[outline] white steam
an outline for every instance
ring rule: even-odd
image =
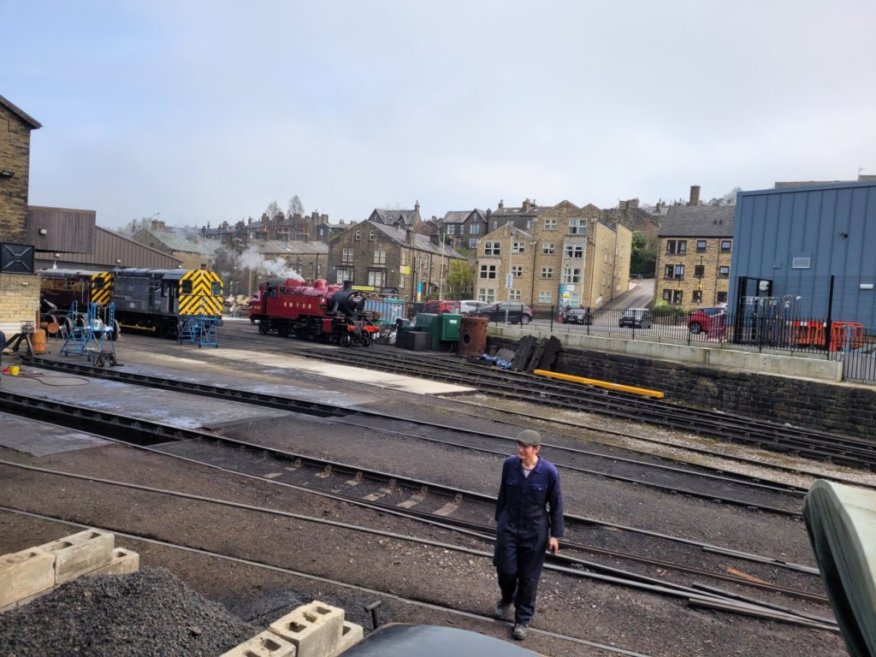
[[[265,259],[256,246],[250,245],[247,249],[240,254],[237,259],[237,267],[250,270],[264,274],[270,277],[303,281],[304,279],[296,270],[290,267],[282,259],[276,260]]]

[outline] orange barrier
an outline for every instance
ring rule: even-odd
[[[825,343],[825,329],[826,323],[821,321],[796,320],[792,322],[792,341],[798,346],[804,346],[823,347]]]
[[[829,349],[830,352],[858,349],[864,345],[866,336],[863,324],[856,322],[843,322],[837,321],[832,323],[831,328],[831,337]]]

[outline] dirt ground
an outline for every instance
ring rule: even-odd
[[[230,614],[228,627],[260,630],[295,607],[314,598],[345,608],[348,619],[372,630],[372,614],[364,608],[378,600],[377,621],[450,625],[510,640],[508,625],[486,618],[498,595],[488,542],[454,537],[450,533],[293,490],[284,489],[117,445],[60,452],[38,458],[12,448],[0,448],[0,459],[87,476],[80,481],[0,465],[0,506],[52,516],[55,522],[0,510],[0,553],[13,552],[79,531],[72,523],[115,531],[117,544],[140,553],[145,573],[171,574],[171,578],[154,577],[157,585],[190,601],[178,608],[200,613],[207,601],[222,605],[196,623],[181,610],[156,621],[185,628]],[[546,571],[540,587],[537,615],[524,647],[554,657],[615,654],[599,645],[655,657],[702,656],[834,657],[847,654],[839,634],[689,607],[683,602],[591,579],[573,579]],[[571,474],[563,478],[568,512],[684,536],[815,565],[803,523],[588,476]],[[364,430],[343,429],[329,422],[277,415],[214,428],[225,434],[280,445],[287,449],[495,494],[502,456],[475,454]],[[112,640],[115,652],[97,652],[98,638],[72,640],[66,628],[38,624],[38,601],[28,618],[28,607],[0,616],[0,646],[27,624],[41,625],[51,640],[32,649],[0,650],[0,655],[118,655],[175,654],[171,647],[138,653],[140,640]],[[373,406],[426,416],[462,419],[466,423],[511,432],[515,427],[502,422],[503,403],[475,395],[469,400],[485,406],[479,417],[464,417],[456,403],[393,391],[374,391]],[[182,501],[153,490],[122,489],[99,482],[99,478],[125,481],[313,517],[363,525],[394,534],[413,534],[453,544],[462,549],[428,547],[391,535],[379,535],[191,499]],[[354,382],[307,379],[307,387],[335,392],[358,390]],[[137,611],[130,590],[112,594],[119,608]],[[275,382],[276,371],[246,372],[246,381]],[[81,617],[95,613],[94,607],[80,604],[77,627],[88,627]],[[167,629],[167,642],[179,642],[186,632]],[[580,637],[579,644],[555,637],[554,633]],[[126,362],[137,362],[136,349],[128,350]],[[198,369],[196,351],[190,353],[192,372]],[[119,612],[118,624],[131,624],[131,618]],[[191,550],[172,548],[166,543],[183,543]],[[533,405],[532,417],[544,412]],[[202,654],[194,646],[185,654]],[[179,609],[167,600],[160,606]],[[546,432],[549,425],[532,421]]]

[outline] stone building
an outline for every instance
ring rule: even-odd
[[[655,284],[655,298],[683,308],[691,308],[727,303],[733,246],[734,216],[735,206],[699,205],[699,188],[695,186],[691,190],[691,198],[688,205],[678,205],[670,207],[659,232]]]
[[[591,204],[580,208],[567,200],[551,207],[537,208],[525,202],[525,210],[514,214],[518,221],[510,217],[479,241],[475,283],[476,297],[481,301],[518,300],[529,304],[597,308],[628,289],[632,232],[620,224],[606,225],[603,211]],[[520,222],[529,228],[520,228]]]
[[[216,249],[221,245],[216,241],[201,239],[196,228],[167,227],[163,221],[157,220],[152,220],[148,228],[141,228],[131,238],[136,242],[171,255],[179,261],[182,268],[187,269],[213,268]]]
[[[40,128],[41,124],[0,95],[0,329],[9,337],[20,330],[22,322],[35,322],[39,306],[39,279],[33,272],[34,242],[30,239],[27,220],[29,185],[29,168],[31,132]]]
[[[478,240],[488,233],[488,213],[478,209],[468,211],[448,211],[440,223],[441,229],[451,247],[455,249],[463,248],[475,253],[477,246]]]
[[[451,260],[462,259],[460,254],[448,246],[417,233],[411,228],[402,228],[367,220],[348,228],[329,241],[328,277],[329,283],[342,283],[349,280],[359,289],[381,293],[397,295],[407,301],[419,301],[442,294],[446,289],[445,283]]]
[[[403,229],[412,229],[416,231],[420,228],[422,221],[419,202],[417,200],[413,209],[374,209],[366,221]]]

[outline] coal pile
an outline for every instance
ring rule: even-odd
[[[0,615],[0,656],[5,657],[68,657],[72,655],[87,655],[91,657],[165,657],[169,655],[216,657],[263,631],[232,615],[222,605],[205,599],[164,568],[146,568],[128,575],[107,575],[77,579],[23,606]]]

